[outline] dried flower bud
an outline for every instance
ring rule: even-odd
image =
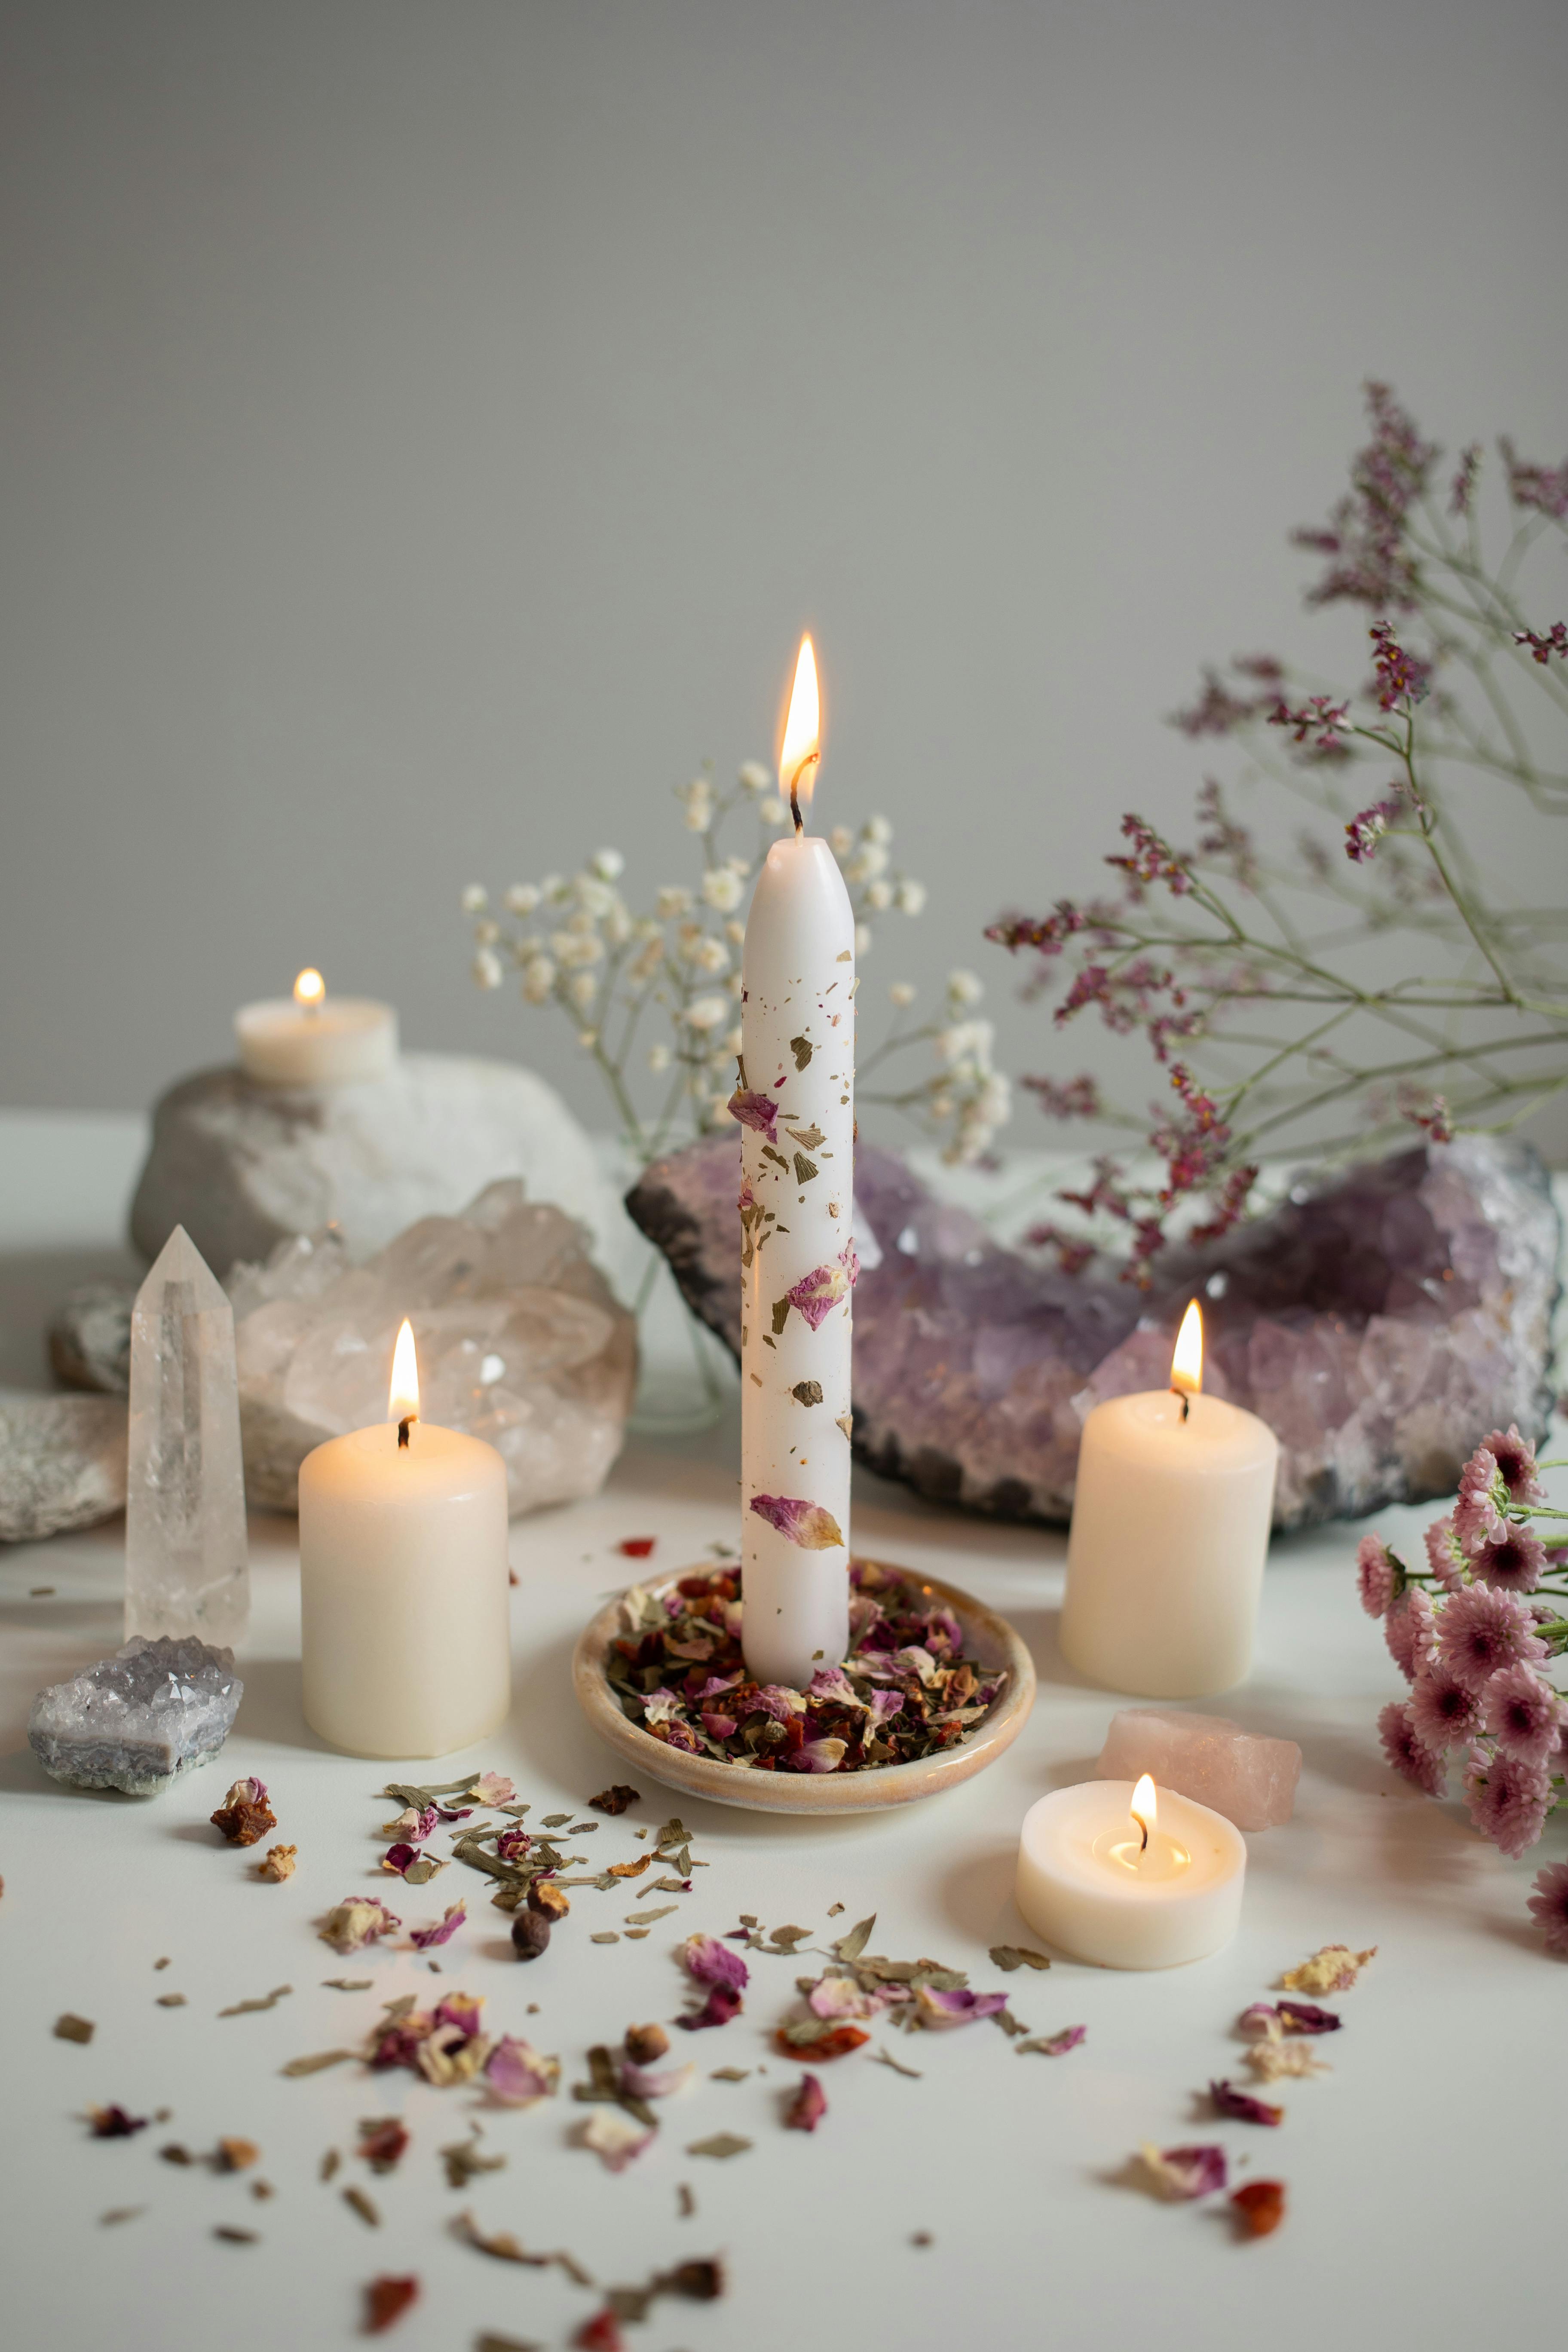
[[[570,1909],[569,1898],[562,1888],[548,1879],[538,1879],[530,1886],[526,1900],[528,1909],[537,1916],[546,1921],[555,1921],[566,1916]]]
[[[282,1883],[295,1874],[298,1849],[295,1845],[278,1844],[269,1848],[264,1860],[256,1865],[260,1878],[275,1883]]]
[[[526,1961],[539,1958],[548,1948],[551,1932],[549,1918],[531,1909],[524,1909],[514,1916],[511,1930],[511,1939],[519,1959]]]
[[[276,1817],[270,1808],[266,1785],[258,1780],[247,1778],[232,1783],[223,1805],[209,1817],[228,1841],[244,1847],[257,1843],[266,1832],[277,1826]]]
[[[215,2160],[217,2170],[227,2172],[237,2172],[247,2168],[258,2161],[261,2152],[257,2144],[240,2137],[221,2137],[217,2144]]]
[[[652,2022],[627,2027],[623,2045],[633,2063],[641,2066],[649,2064],[668,2053],[670,2047],[668,2035],[659,2023]]]

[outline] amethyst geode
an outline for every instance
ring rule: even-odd
[[[1281,1443],[1274,1521],[1281,1529],[1454,1492],[1462,1463],[1485,1433],[1512,1422],[1538,1440],[1551,1414],[1550,1328],[1556,1293],[1560,1224],[1542,1165],[1526,1144],[1470,1137],[1445,1146],[1423,1146],[1320,1180],[1299,1181],[1279,1208],[1207,1248],[1169,1256],[1151,1294],[1100,1275],[1067,1276],[999,1244],[973,1216],[934,1197],[897,1155],[863,1146],[857,1156],[856,1216],[863,1267],[855,1300],[854,1442],[860,1460],[931,1497],[1000,1517],[1060,1522],[1069,1517],[1082,1418],[1101,1398],[1167,1384],[1173,1328],[1190,1295],[1203,1298],[1207,1345],[1205,1386],[1266,1419]],[[739,1142],[723,1135],[651,1165],[626,1199],[633,1219],[664,1252],[689,1305],[738,1354],[740,1306]]]

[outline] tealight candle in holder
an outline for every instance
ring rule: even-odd
[[[1139,1782],[1100,1780],[1053,1791],[1037,1801],[1023,1822],[1016,1888],[1017,1909],[1040,1937],[1071,1958],[1117,1969],[1155,1969],[1180,1965],[1215,1952],[1230,1940],[1238,1924],[1247,1856],[1245,1842],[1231,1822],[1205,1806],[1156,1788],[1147,1774]]]

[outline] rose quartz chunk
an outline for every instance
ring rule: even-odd
[[[1147,1771],[1157,1783],[1221,1813],[1241,1830],[1258,1830],[1281,1824],[1291,1819],[1302,1754],[1295,1742],[1249,1734],[1229,1719],[1152,1707],[1126,1709],[1113,1717],[1095,1770],[1098,1778],[1134,1780]]]

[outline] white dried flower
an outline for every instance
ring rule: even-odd
[[[910,877],[903,877],[897,883],[895,894],[897,908],[908,916],[918,916],[923,909],[927,901],[927,887],[922,882]]]
[[[568,993],[572,1002],[579,1011],[585,1013],[592,1010],[597,992],[597,981],[595,975],[588,971],[580,971],[574,976],[568,985]]]
[[[711,824],[714,813],[713,793],[710,780],[700,776],[686,787],[679,788],[677,797],[683,803],[686,828],[699,834],[706,833]]]
[[[836,857],[841,860],[848,856],[854,846],[854,836],[849,828],[840,824],[832,828],[827,835],[829,846]]]
[[[738,1056],[742,1049],[742,1031],[740,1025],[736,1024],[728,1032],[724,1040],[724,1050],[728,1056]]]
[[[633,934],[632,919],[623,902],[617,900],[604,919],[603,929],[608,945],[618,948],[626,944]]]
[[[673,1058],[669,1045],[662,1041],[655,1044],[650,1049],[647,1057],[649,1070],[657,1074],[668,1070]]]
[[[742,789],[755,797],[772,791],[774,782],[773,772],[763,762],[754,760],[742,762],[738,772],[738,780]]]
[[[476,985],[484,990],[491,990],[501,985],[504,975],[501,961],[490,947],[486,946],[479,949],[473,959],[472,976]]]
[[[631,978],[638,983],[645,985],[658,974],[664,963],[664,949],[662,937],[656,933],[639,951],[633,961],[629,969]]]
[[[781,827],[790,820],[790,811],[783,799],[775,795],[759,803],[758,814],[762,823],[775,829]]]
[[[900,1009],[906,1009],[914,1003],[917,993],[915,985],[906,982],[899,982],[889,984],[889,994],[893,1004]]]
[[[893,829],[889,820],[883,814],[875,814],[866,822],[862,829],[863,838],[870,843],[884,846],[890,843],[893,835]]]
[[[710,995],[695,999],[685,1007],[682,1017],[687,1025],[700,1033],[706,1033],[718,1027],[728,1016],[728,1003],[722,996]]]
[[[977,1076],[987,1068],[994,1033],[993,1024],[984,1019],[955,1024],[939,1033],[934,1041],[934,1046],[940,1059],[954,1070],[966,1069]]]
[[[726,987],[731,996],[737,1000],[741,998],[744,992],[743,974],[742,971],[736,970],[730,976],[726,982]]]
[[[709,907],[722,912],[729,912],[739,905],[743,890],[742,877],[728,866],[714,868],[705,873],[700,887],[702,898]]]
[[[598,1045],[599,1034],[598,1031],[590,1028],[579,1032],[577,1035],[577,1043],[580,1048],[587,1052],[592,1052]]]
[[[856,927],[854,937],[854,951],[858,960],[862,959],[868,954],[872,944],[872,934],[868,926],[860,922]]]
[[[542,878],[539,887],[541,899],[552,903],[557,903],[570,893],[570,887],[558,874],[549,874]]]
[[[531,957],[523,968],[521,979],[522,992],[528,1002],[541,1004],[548,1000],[555,979],[556,966],[550,957],[542,954]]]
[[[512,884],[505,892],[505,904],[509,911],[520,917],[525,917],[532,913],[539,904],[540,895],[538,887],[531,884]]]
[[[610,884],[589,873],[577,877],[572,887],[577,904],[578,913],[573,919],[601,920],[621,903],[619,895]]]
[[[475,883],[465,887],[461,896],[461,907],[464,913],[470,916],[483,913],[489,905],[488,893],[483,886]]]
[[[889,862],[889,851],[879,843],[868,841],[861,844],[854,856],[845,866],[846,879],[855,882],[874,880],[883,873]]]
[[[745,936],[745,926],[743,922],[736,919],[729,919],[724,926],[724,934],[732,944],[739,945],[743,943]]]
[[[710,935],[705,935],[693,943],[688,959],[695,969],[713,977],[729,971],[731,960],[728,949],[721,940]]]
[[[729,1096],[727,1092],[719,1092],[710,1097],[707,1107],[707,1124],[717,1130],[730,1124],[731,1115],[729,1109]]]
[[[871,882],[867,892],[867,904],[873,911],[885,912],[893,903],[894,892],[892,884],[883,877]]]
[[[950,971],[947,981],[947,992],[950,999],[955,1006],[968,1006],[980,1001],[984,993],[984,983],[972,972],[962,968]]]
[[[475,924],[474,937],[480,948],[493,946],[500,935],[499,923],[490,919],[486,919]]]
[[[679,886],[665,886],[657,893],[656,905],[658,915],[667,920],[687,914],[692,904],[692,897],[690,891]]]
[[[565,930],[552,935],[549,945],[559,962],[567,970],[581,970],[596,963],[604,953],[603,943],[595,932]]]
[[[603,880],[613,882],[625,871],[626,859],[622,854],[612,846],[597,850],[589,861],[590,871]]]

